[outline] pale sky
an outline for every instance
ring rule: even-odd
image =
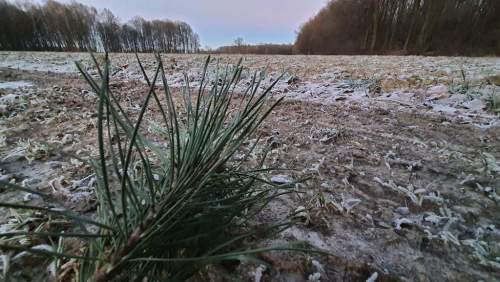
[[[196,32],[200,35],[202,47],[209,46],[213,48],[223,45],[229,45],[238,37],[243,37],[246,43],[293,43],[300,25],[313,16],[326,4],[327,0],[76,0],[78,2],[95,7],[99,9],[108,8],[123,21],[127,21],[136,15],[148,19],[162,19],[181,20],[189,23]],[[71,0],[58,0],[63,3]],[[45,0],[35,0],[40,3]]]

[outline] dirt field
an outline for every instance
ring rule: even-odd
[[[311,178],[296,187],[297,193],[274,202],[256,220],[264,222],[282,218],[300,209],[303,222],[274,238],[261,240],[263,245],[285,241],[304,240],[330,254],[329,256],[299,253],[268,253],[261,257],[269,266],[248,263],[233,267],[216,266],[196,279],[217,281],[238,278],[247,281],[372,281],[499,281],[500,277],[500,183],[500,116],[490,109],[491,96],[500,92],[494,77],[500,74],[500,59],[494,58],[299,56],[244,56],[243,63],[249,70],[236,91],[242,91],[253,70],[269,66],[269,74],[264,86],[270,84],[283,70],[286,74],[271,94],[286,98],[265,123],[260,133],[272,150],[266,165],[294,170],[281,176],[286,179]],[[0,52],[0,178],[53,193],[65,201],[69,208],[90,215],[95,208],[91,169],[70,155],[95,155],[96,96],[76,72],[73,61],[80,60],[90,67],[89,57],[85,54]],[[113,54],[113,87],[126,109],[133,116],[137,112],[146,89],[132,55]],[[169,55],[164,57],[169,67],[168,81],[175,91],[184,84],[183,72],[187,72],[192,86],[196,86],[204,59],[202,55]],[[9,193],[2,191],[1,201],[40,202],[34,195]],[[238,56],[215,57],[223,64],[237,62]],[[150,73],[154,64],[153,56],[144,54],[143,58]],[[2,210],[4,223],[10,211]]]

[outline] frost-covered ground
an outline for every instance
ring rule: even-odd
[[[483,116],[484,120],[476,119],[480,126],[487,126],[497,122],[496,118],[486,113],[492,96],[500,92],[500,77],[496,78],[496,86],[489,78],[500,75],[500,58],[492,58],[392,56],[279,56],[226,55],[213,57],[212,62],[220,61],[220,65],[235,64],[241,57],[244,65],[249,67],[248,72],[244,73],[238,90],[244,91],[246,85],[251,79],[254,71],[266,68],[269,74],[262,87],[266,87],[284,72],[284,76],[272,91],[277,95],[283,95],[289,99],[330,104],[340,100],[351,100],[367,103],[378,101],[411,107],[424,106],[431,110],[460,116],[472,122],[471,117]],[[0,52],[0,67],[25,70],[72,74],[78,73],[74,61],[80,61],[89,66],[93,65],[87,53],[72,53]],[[181,87],[184,83],[184,73],[191,79],[191,86],[196,87],[206,56],[202,55],[164,55],[165,63],[169,69],[168,82],[171,87]],[[136,61],[135,56],[131,54],[112,54],[114,77],[125,81],[143,78]],[[149,75],[153,76],[155,60],[153,54],[140,54]]]
[[[272,92],[275,97],[286,96],[285,102],[275,110],[261,130],[262,144],[256,145],[256,154],[270,147],[268,166],[295,169],[269,179],[281,182],[309,177],[309,181],[295,187],[299,193],[275,201],[256,219],[257,223],[283,218],[298,211],[303,222],[272,239],[277,242],[303,239],[328,252],[330,256],[296,253],[271,253],[260,256],[267,266],[247,262],[237,266],[212,268],[200,280],[220,281],[222,276],[263,281],[365,281],[371,277],[375,281],[496,281],[500,278],[500,127],[498,114],[490,108],[492,94],[499,93],[500,58],[337,56],[244,56],[242,63],[249,68],[235,90],[243,92],[254,71],[268,67],[268,74],[263,83],[263,88],[271,84],[281,73],[285,73]],[[79,212],[91,214],[95,208],[94,188],[95,178],[90,168],[70,155],[95,156],[96,97],[78,74],[73,61],[80,61],[95,73],[88,54],[0,52],[0,178],[52,193],[66,202],[67,207]],[[132,54],[112,54],[112,86],[126,110],[136,115],[145,90],[140,71]],[[191,86],[196,87],[206,57],[202,55],[164,55],[169,85],[175,90],[183,85],[186,71]],[[0,214],[12,223],[22,219],[44,223],[42,215],[13,215],[1,210]],[[40,201],[30,194],[18,195],[2,191],[2,200],[32,202]],[[140,54],[149,76],[154,72],[154,55]],[[240,56],[215,56],[222,66],[236,63]],[[34,261],[12,261],[14,268],[25,269]],[[214,65],[209,70],[213,78]],[[2,222],[0,228],[10,228]]]
[[[285,77],[275,86],[273,93],[283,95],[290,99],[327,104],[332,104],[340,100],[352,100],[367,104],[375,102],[391,103],[395,106],[417,107],[423,106],[431,110],[461,117],[480,126],[490,126],[499,120],[486,112],[492,95],[500,95],[500,78],[496,78],[497,86],[488,79],[500,75],[500,58],[493,58],[390,56],[287,56],[226,55],[213,57],[212,62],[220,61],[220,65],[235,64],[241,57],[244,65],[249,67],[248,72],[244,73],[239,88],[240,92],[244,90],[254,71],[266,68],[269,74],[262,88],[269,86],[283,72]],[[0,67],[24,70],[71,74],[79,72],[73,62],[80,61],[89,66],[93,65],[87,53],[68,53],[0,52]],[[191,81],[191,86],[196,87],[206,56],[202,55],[163,55],[169,69],[168,82],[171,87],[180,87],[184,85],[184,74],[188,75]],[[135,56],[131,54],[111,54],[114,69],[113,76],[126,81],[143,78],[136,61]],[[153,54],[140,54],[149,75],[153,76],[155,60]]]

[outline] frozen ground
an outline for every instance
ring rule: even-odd
[[[275,97],[286,96],[285,101],[268,120],[260,133],[265,142],[257,147],[257,153],[267,144],[273,148],[268,165],[296,169],[279,178],[299,179],[310,175],[311,180],[295,188],[301,193],[273,203],[256,221],[263,222],[284,217],[298,209],[304,209],[302,223],[277,237],[274,241],[305,240],[331,254],[327,257],[312,254],[272,253],[261,257],[269,266],[245,264],[230,268],[216,267],[200,279],[219,281],[222,273],[247,280],[260,278],[264,281],[364,281],[371,277],[383,281],[495,281],[500,279],[500,198],[497,193],[500,188],[500,118],[490,107],[492,96],[500,90],[494,77],[500,75],[500,58],[337,56],[243,56],[243,65],[250,67],[235,90],[244,91],[253,71],[267,66],[269,74],[263,83],[266,87],[284,71],[285,75],[272,91]],[[51,192],[65,200],[70,208],[83,213],[92,213],[95,207],[92,170],[69,155],[95,155],[95,96],[77,74],[75,59],[90,67],[90,59],[87,54],[0,52],[0,82],[13,87],[0,87],[0,178]],[[134,56],[127,54],[110,54],[113,62],[112,86],[131,115],[135,115],[145,90]],[[191,86],[195,87],[205,59],[204,55],[164,55],[169,84],[175,89],[184,85],[184,71],[188,74]],[[37,202],[31,195],[17,195],[3,192],[3,200]],[[154,72],[154,56],[141,53],[148,73]],[[215,56],[221,65],[237,62],[239,56]]]
[[[244,74],[239,90],[245,89],[245,84],[252,78],[253,70],[268,67],[269,76],[263,85],[267,86],[284,71],[284,78],[276,86],[274,92],[292,99],[329,104],[333,104],[339,100],[354,100],[368,103],[376,101],[414,106],[423,105],[434,111],[461,115],[465,117],[477,114],[484,114],[488,104],[489,97],[495,93],[500,92],[500,88],[488,82],[488,78],[500,74],[500,58],[441,57],[355,56],[251,56],[245,55],[242,63],[250,69]],[[0,67],[23,70],[73,74],[78,73],[74,61],[81,61],[88,65],[92,65],[87,53],[50,53],[0,52]],[[168,78],[170,86],[179,87],[183,85],[185,72],[191,78],[193,87],[197,86],[195,78],[199,76],[205,59],[205,55],[167,55],[166,63],[170,70]],[[122,80],[141,79],[142,75],[133,55],[127,54],[111,54],[114,65],[113,76]],[[151,76],[154,70],[154,56],[150,54],[140,54],[147,71]],[[222,65],[236,63],[240,56],[215,56],[213,62],[219,60]]]

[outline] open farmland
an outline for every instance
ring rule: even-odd
[[[286,97],[259,129],[260,140],[254,139],[243,145],[250,147],[257,143],[253,159],[270,149],[265,166],[289,169],[275,174],[269,181],[285,182],[308,179],[295,185],[296,193],[280,197],[257,216],[256,223],[266,223],[298,212],[302,220],[297,225],[271,238],[252,238],[264,245],[273,242],[303,240],[330,254],[273,252],[260,255],[268,266],[250,263],[212,267],[193,279],[217,281],[231,277],[269,281],[326,281],[365,280],[370,277],[384,281],[495,281],[500,279],[500,210],[499,206],[500,180],[500,58],[363,56],[289,56],[225,55],[213,57],[208,74],[214,78],[215,65],[235,64],[241,56],[247,68],[234,90],[237,94],[243,92],[251,81],[253,72],[268,68],[262,89],[284,74],[272,91],[273,98]],[[81,61],[91,74],[97,74],[87,53],[0,52],[0,179],[27,186],[49,193],[62,200],[74,211],[91,216],[96,208],[94,189],[95,177],[90,167],[76,158],[96,157],[97,96],[79,75],[73,61]],[[111,88],[119,94],[118,99],[132,118],[137,116],[147,89],[134,56],[130,54],[111,54]],[[203,69],[204,55],[164,55],[168,83],[175,97],[188,80],[190,87],[199,87],[199,78]],[[35,195],[1,191],[2,201],[41,203]],[[153,76],[155,62],[153,54],[139,54],[148,74]],[[2,211],[2,228],[8,230],[7,220],[35,216],[28,214],[12,214]],[[147,116],[145,131],[155,131],[155,112]],[[19,257],[12,267],[19,267],[33,262]]]

